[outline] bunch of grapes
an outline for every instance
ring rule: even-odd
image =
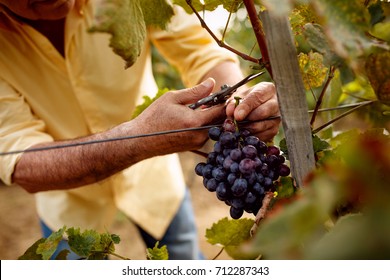
[[[201,162],[196,165],[195,170],[196,174],[203,177],[203,184],[208,191],[215,192],[218,199],[225,202],[230,208],[230,216],[234,219],[238,219],[243,215],[244,211],[256,215],[262,205],[262,202],[266,192],[275,190],[274,182],[281,176],[288,176],[290,173],[290,168],[286,165],[284,156],[280,152],[278,147],[271,145],[269,146],[247,130],[239,130],[232,119],[226,119],[222,127],[213,127],[209,129],[208,134],[210,139],[215,141],[213,149],[208,155],[206,162]]]

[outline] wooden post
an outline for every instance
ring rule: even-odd
[[[276,86],[282,119],[282,123],[286,139],[292,175],[298,186],[303,186],[303,181],[307,174],[315,169],[315,164],[310,123],[307,104],[304,87],[297,59],[297,55],[289,22],[287,17],[277,16],[267,11],[260,13],[260,18],[263,24],[273,77]]]

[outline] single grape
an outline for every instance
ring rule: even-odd
[[[216,160],[217,165],[221,165],[222,166],[225,159],[223,155],[222,154],[218,154],[220,155],[217,155]]]
[[[230,207],[230,215],[233,219],[237,219],[241,218],[244,212],[245,211],[241,208]]]
[[[248,188],[248,184],[246,179],[240,178],[239,178],[235,180],[231,189],[233,196],[238,197],[242,196],[246,194]]]
[[[229,185],[231,186],[233,185],[235,180],[237,179],[237,175],[234,173],[229,173],[226,180]]]
[[[234,133],[236,131],[236,127],[233,120],[231,119],[225,119],[225,120],[222,127],[224,131],[226,131]]]
[[[222,152],[223,150],[222,145],[220,141],[218,141],[214,143],[214,149],[213,147],[214,152],[218,153],[218,154]]]
[[[257,155],[257,148],[256,150],[255,146],[251,145],[247,145],[242,148],[242,153],[245,158],[254,159]]]
[[[226,176],[227,178],[227,174],[226,171],[222,168],[224,167],[215,167],[217,168],[213,168],[212,173],[212,177],[216,179],[217,181],[221,181],[225,180]]]
[[[273,187],[273,182],[271,178],[267,177],[265,177],[264,180],[264,184],[263,184],[266,189],[269,189]]]
[[[224,201],[228,199],[229,198],[229,194],[228,187],[227,187],[225,182],[220,182],[217,187],[216,190],[216,195],[219,200]]]
[[[245,203],[244,199],[238,198],[233,198],[229,200],[232,207],[240,209],[238,208],[244,208],[245,204]]]
[[[230,172],[234,173],[238,173],[239,171],[239,163],[235,162],[233,162],[230,167]]]
[[[236,146],[236,138],[233,132],[226,131],[222,133],[219,139],[219,141],[223,147],[228,148],[232,148]]]
[[[252,159],[246,158],[242,159],[239,164],[239,169],[242,174],[247,175],[248,175],[255,171],[255,163]]]
[[[212,169],[214,168],[213,165],[209,164],[207,164],[203,167],[202,171],[202,175],[203,177],[208,179],[212,177]]]
[[[279,175],[284,177],[289,175],[290,173],[290,168],[285,164],[281,164],[279,167]]]
[[[224,159],[223,166],[225,170],[230,170],[231,165],[235,162],[230,158],[232,157],[228,156]]]
[[[236,149],[232,149],[230,152],[230,155],[231,159],[235,161],[239,161],[241,159],[242,153],[240,149],[238,148],[234,148]]]
[[[268,146],[267,151],[267,155],[279,155],[280,153],[280,149],[278,147],[271,145],[272,146]]]
[[[221,133],[221,129],[218,127],[211,127],[208,131],[208,136],[211,140],[218,141],[219,138]]]
[[[218,185],[218,181],[214,178],[209,179],[206,183],[206,186],[205,186],[207,189],[208,190],[211,192],[217,191],[216,190]]]
[[[195,168],[195,173],[199,176],[203,176],[203,169],[206,164],[202,162],[200,163],[198,163]]]

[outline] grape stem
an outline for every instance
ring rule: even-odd
[[[262,202],[262,206],[259,210],[256,216],[254,224],[251,229],[250,231],[250,235],[253,236],[254,236],[257,231],[258,228],[261,221],[261,220],[265,219],[266,215],[267,215],[269,206],[271,202],[274,197],[274,192],[268,191],[270,192],[266,192]]]

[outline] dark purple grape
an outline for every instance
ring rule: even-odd
[[[222,153],[223,150],[222,145],[220,141],[218,141],[214,143],[214,146],[213,151],[219,154]]]
[[[233,162],[230,167],[230,172],[234,173],[238,173],[239,171],[239,163],[235,162]]]
[[[201,176],[203,176],[203,169],[206,164],[202,162],[200,163],[198,163],[195,168],[195,171],[196,175]]]
[[[238,198],[231,198],[233,199],[229,199],[230,203],[231,206],[237,208],[244,208],[245,204],[245,203],[244,199]]]
[[[229,173],[226,180],[228,184],[232,186],[233,185],[235,180],[237,179],[237,175],[234,173]]]
[[[230,152],[230,156],[232,160],[237,161],[241,160],[242,153],[240,149],[238,148],[234,148],[236,149],[232,149]]]
[[[263,184],[265,188],[265,189],[269,189],[273,187],[273,182],[271,178],[267,177],[264,178],[264,182]]]
[[[222,133],[219,139],[219,141],[223,147],[228,148],[234,148],[236,145],[236,138],[233,132],[226,131]]]
[[[206,164],[203,168],[202,171],[202,175],[203,177],[208,179],[212,177],[212,171],[214,167],[212,167],[214,166],[210,164]]]
[[[284,177],[289,175],[290,173],[290,168],[285,164],[281,164],[279,167],[279,175]]]
[[[228,156],[224,159],[223,166],[225,170],[230,170],[231,165],[235,162],[230,158],[232,157]]]
[[[259,153],[262,154],[266,153],[268,149],[267,144],[265,142],[261,141],[260,141],[258,145],[255,147],[257,148]]]
[[[251,204],[255,202],[257,198],[255,194],[251,192],[248,192],[245,197],[245,204]]]
[[[226,171],[221,167],[217,167],[212,170],[212,177],[216,179],[218,181],[222,181],[226,179],[227,175]]]
[[[233,219],[237,219],[241,218],[244,212],[245,211],[241,208],[230,207],[230,215]]]
[[[223,155],[219,154],[218,156],[217,154],[216,161],[217,165],[221,165],[222,166],[225,159]]]
[[[246,180],[247,179],[239,178],[235,180],[231,189],[233,196],[238,197],[240,197],[246,194],[248,188],[248,184]]]
[[[274,181],[278,179],[279,178],[279,174],[278,170],[270,170],[268,176],[270,178]]]
[[[263,186],[259,183],[255,183],[252,188],[253,193],[257,194],[259,196],[263,196],[265,192],[265,190]]]
[[[271,167],[275,167],[279,165],[280,164],[279,157],[275,155],[270,154],[272,155],[267,155],[266,158],[266,163]]]
[[[218,185],[218,181],[214,178],[209,179],[206,183],[206,186],[205,186],[207,189],[208,190],[211,192],[217,191],[216,190]]]
[[[218,127],[211,127],[208,131],[208,136],[211,140],[218,141],[219,138],[221,133],[221,129]]]
[[[255,146],[251,145],[247,145],[242,148],[242,153],[245,158],[254,159],[257,155],[257,148],[256,150]]]
[[[268,146],[267,151],[267,155],[279,155],[280,153],[280,149],[278,147],[274,146],[270,145],[272,146]]]
[[[242,160],[241,160],[239,164],[239,169],[242,174],[247,175],[248,175],[255,171],[255,163],[252,159],[246,158]]]
[[[256,173],[257,181],[258,183],[263,184],[264,182],[264,177],[265,179],[264,175],[263,175],[260,173]]]
[[[245,175],[244,178],[247,180],[248,184],[248,185],[252,185],[257,181],[257,177],[255,172],[250,173],[249,175]]]
[[[217,187],[216,190],[216,195],[219,200],[224,201],[228,199],[229,197],[229,192],[225,182],[220,182]]]
[[[225,157],[230,156],[231,149],[227,148],[228,149],[224,149],[222,152],[223,156]]]
[[[254,145],[252,146],[257,147],[259,145],[260,141],[258,137],[251,135],[249,137],[248,135],[245,139],[245,144],[248,145]]]
[[[278,155],[280,164],[284,163],[285,161],[285,157],[282,155]]]
[[[240,131],[241,137],[243,137],[245,139],[250,136],[251,136],[251,134],[249,130],[244,129]]]
[[[234,133],[236,131],[236,127],[234,121],[230,119],[225,119],[225,120],[222,126],[223,130],[225,131]]]
[[[217,158],[218,153],[214,152],[210,152],[207,157],[207,163],[210,164],[215,165],[216,161],[216,156]]]
[[[260,173],[264,176],[268,176],[270,170],[269,166],[265,163],[261,166],[260,171]]]

